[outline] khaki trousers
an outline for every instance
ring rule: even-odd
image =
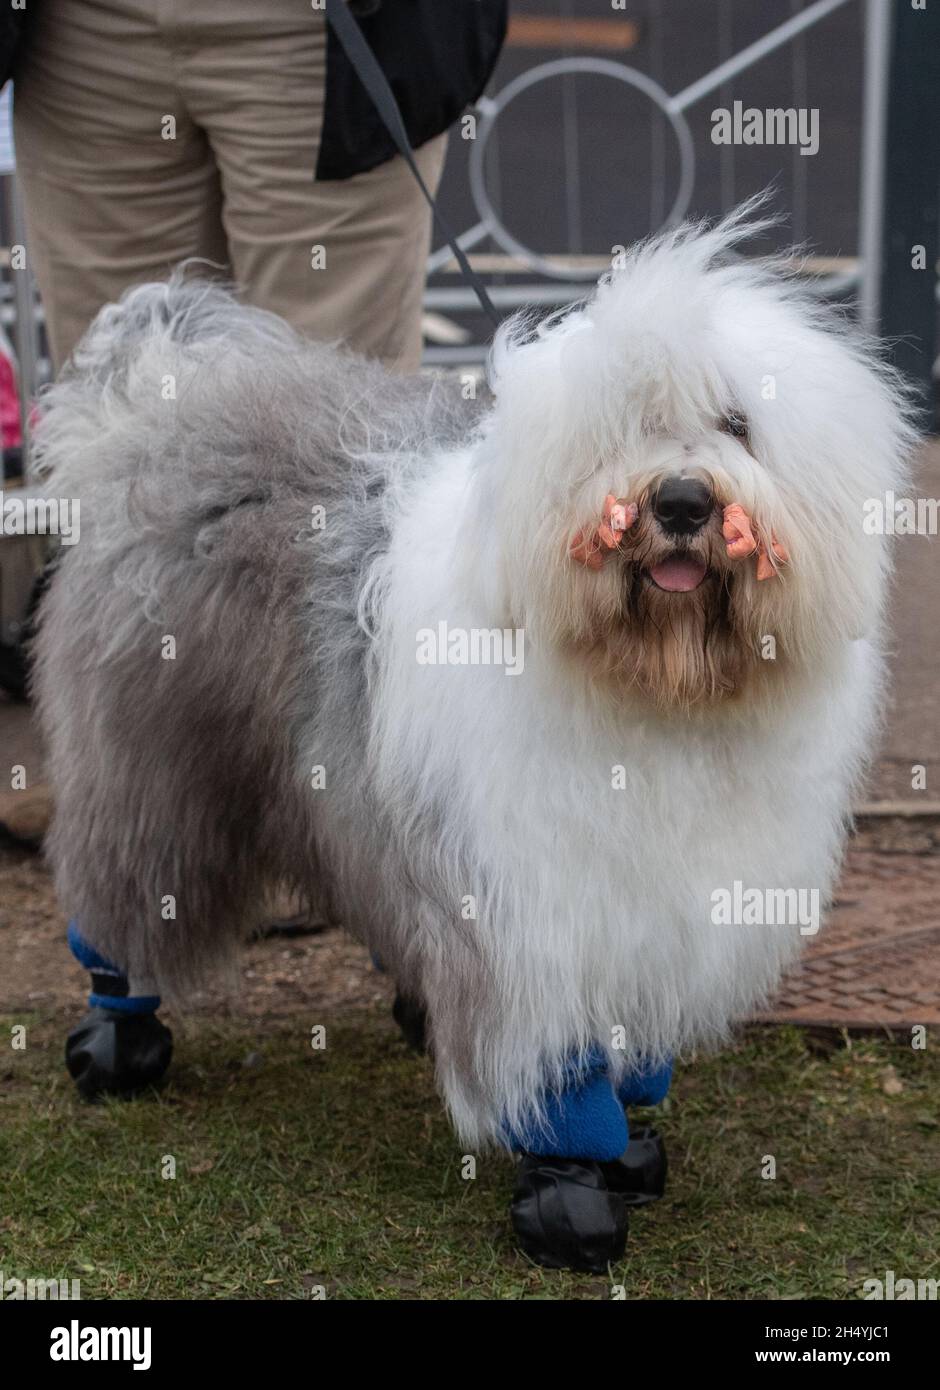
[[[420,357],[422,292],[431,231],[430,213],[411,174],[399,156],[351,180],[314,182],[322,120],[326,46],[325,17],[306,0],[42,0],[14,89],[15,144],[28,228],[27,258],[41,289],[55,363],[63,363],[99,308],[135,283],[164,278],[185,257],[206,258],[231,274],[248,302],[272,310],[313,338],[342,341],[401,370],[415,369]],[[428,187],[437,188],[447,139],[441,135],[416,152]]]

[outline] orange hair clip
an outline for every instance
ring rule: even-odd
[[[778,571],[763,542],[755,538],[750,517],[740,504],[730,504],[724,508],[722,529],[728,556],[734,559],[747,557],[758,551],[756,578],[761,581],[775,576]],[[789,560],[789,552],[772,532],[771,547],[774,558],[784,563]]]
[[[601,570],[606,552],[617,549],[626,531],[635,523],[638,513],[636,505],[608,494],[604,503],[601,525],[591,530],[579,530],[570,547],[569,553],[572,559],[590,569]]]

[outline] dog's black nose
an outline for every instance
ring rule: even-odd
[[[694,478],[676,478],[668,478],[661,484],[652,500],[653,513],[663,529],[672,534],[692,534],[705,525],[711,514],[713,503],[711,492],[704,483]]]

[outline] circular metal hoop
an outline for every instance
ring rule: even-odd
[[[517,96],[534,85],[558,76],[574,73],[590,73],[611,77],[643,92],[666,116],[676,136],[680,159],[680,178],[676,199],[663,225],[668,228],[681,220],[690,202],[694,184],[694,146],[689,126],[682,112],[672,109],[670,96],[660,85],[644,74],[623,65],[604,59],[579,58],[558,60],[532,68],[512,81],[494,98],[482,103],[483,116],[476,140],[472,142],[469,163],[469,178],[472,195],[481,221],[502,250],[523,260],[534,270],[550,278],[562,280],[584,280],[584,271],[562,269],[514,238],[497,215],[487,192],[484,175],[484,158],[487,144],[498,117]]]

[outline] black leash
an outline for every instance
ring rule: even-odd
[[[473,290],[484,312],[496,328],[501,320],[480,278],[472,268],[454,233],[443,216],[425,183],[413,155],[400,111],[388,82],[345,0],[326,0],[326,15],[353,68],[365,88],[396,147],[407,163],[452,251],[464,278]]]

